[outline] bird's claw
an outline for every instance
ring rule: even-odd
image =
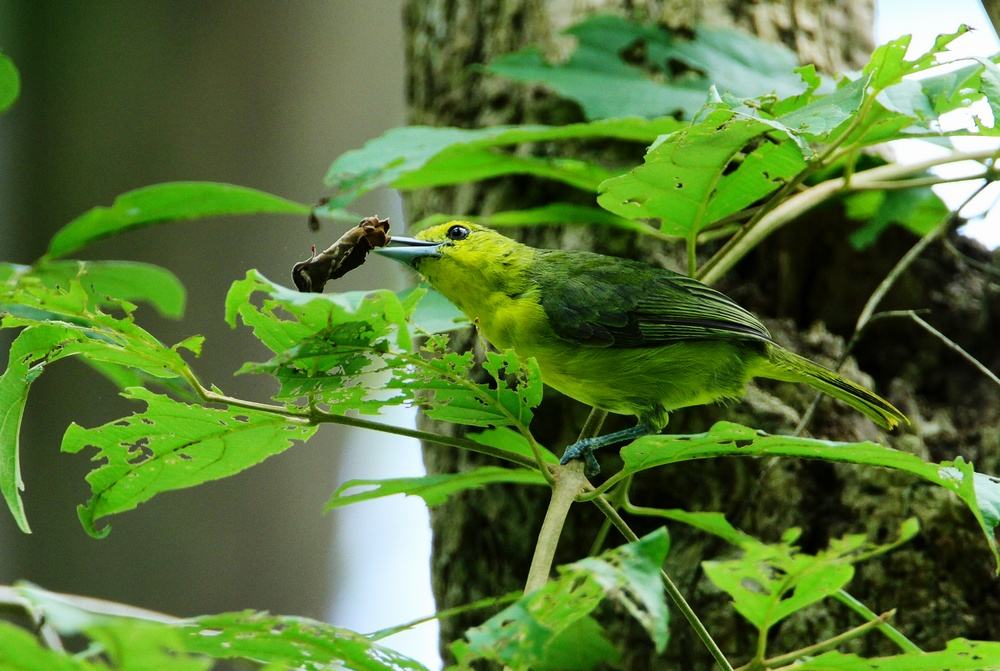
[[[560,460],[560,465],[565,465],[575,459],[583,459],[585,466],[585,474],[588,478],[592,478],[598,475],[601,469],[594,453],[597,448],[593,445],[591,441],[585,439],[576,442],[566,448]]]

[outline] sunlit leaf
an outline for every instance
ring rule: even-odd
[[[180,318],[183,314],[185,299],[185,290],[179,279],[167,269],[152,264],[124,261],[43,261],[29,271],[41,279],[45,285],[53,287],[66,287],[72,279],[77,279],[99,305],[115,307],[116,301],[147,302],[163,315],[172,318]]]
[[[74,423],[67,429],[62,442],[62,451],[73,453],[95,447],[92,460],[101,463],[86,476],[92,492],[91,500],[79,508],[80,519],[88,533],[97,536],[107,535],[109,527],[97,531],[94,525],[101,518],[132,509],[159,493],[189,487],[235,474],[287,449],[296,441],[305,441],[316,431],[316,426],[295,422],[273,413],[241,408],[216,409],[178,402],[142,388],[133,388],[124,393],[125,398],[146,403],[146,410],[95,428],[85,429]]]
[[[173,182],[148,186],[125,193],[117,197],[111,206],[96,207],[84,213],[59,230],[51,239],[47,253],[48,257],[61,257],[75,251],[96,240],[137,228],[162,223],[218,216],[270,213],[305,215],[309,214],[309,207],[262,191],[229,184],[206,182]]]
[[[361,671],[427,671],[421,664],[388,648],[377,645],[360,634],[308,618],[272,615],[263,612],[246,611],[204,616],[185,621],[177,628],[181,635],[184,650],[218,659],[245,659],[286,668],[304,669],[308,671],[335,671],[341,669],[357,669]]]
[[[745,208],[776,190],[806,167],[799,145],[775,133],[770,125],[760,120],[738,117],[727,109],[717,109],[704,120],[690,127],[662,137],[650,147],[641,166],[603,183],[598,201],[601,206],[618,215],[629,218],[657,218],[661,223],[661,230],[670,235],[687,238],[696,234],[711,223]]]

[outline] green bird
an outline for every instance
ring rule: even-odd
[[[754,376],[807,384],[850,405],[886,430],[908,420],[897,408],[871,391],[775,343],[760,320],[726,296],[693,278],[640,262],[588,252],[534,249],[491,230],[465,221],[454,221],[423,230],[416,238],[393,237],[388,246],[373,251],[411,265],[469,317],[490,344],[536,360],[545,383],[568,396],[608,412],[637,416],[636,427],[577,442],[566,449],[561,462],[583,457],[589,474],[597,471],[594,449],[662,430],[672,410],[741,397]]]

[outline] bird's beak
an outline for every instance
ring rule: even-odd
[[[419,259],[429,257],[441,257],[439,250],[442,243],[421,240],[393,235],[387,246],[373,249],[374,252],[407,264],[412,264]]]

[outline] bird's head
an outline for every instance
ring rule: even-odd
[[[512,256],[516,256],[525,246],[493,230],[467,221],[455,220],[423,230],[414,238],[393,236],[386,247],[376,248],[375,252],[410,265],[425,275],[440,272],[466,273],[496,264],[502,265]]]
[[[457,220],[427,228],[412,238],[393,236],[387,246],[374,249],[376,253],[398,260],[414,268],[436,288],[452,300],[460,304],[464,294],[501,290],[518,276],[519,272],[529,260],[534,250],[491,229],[465,221]]]

